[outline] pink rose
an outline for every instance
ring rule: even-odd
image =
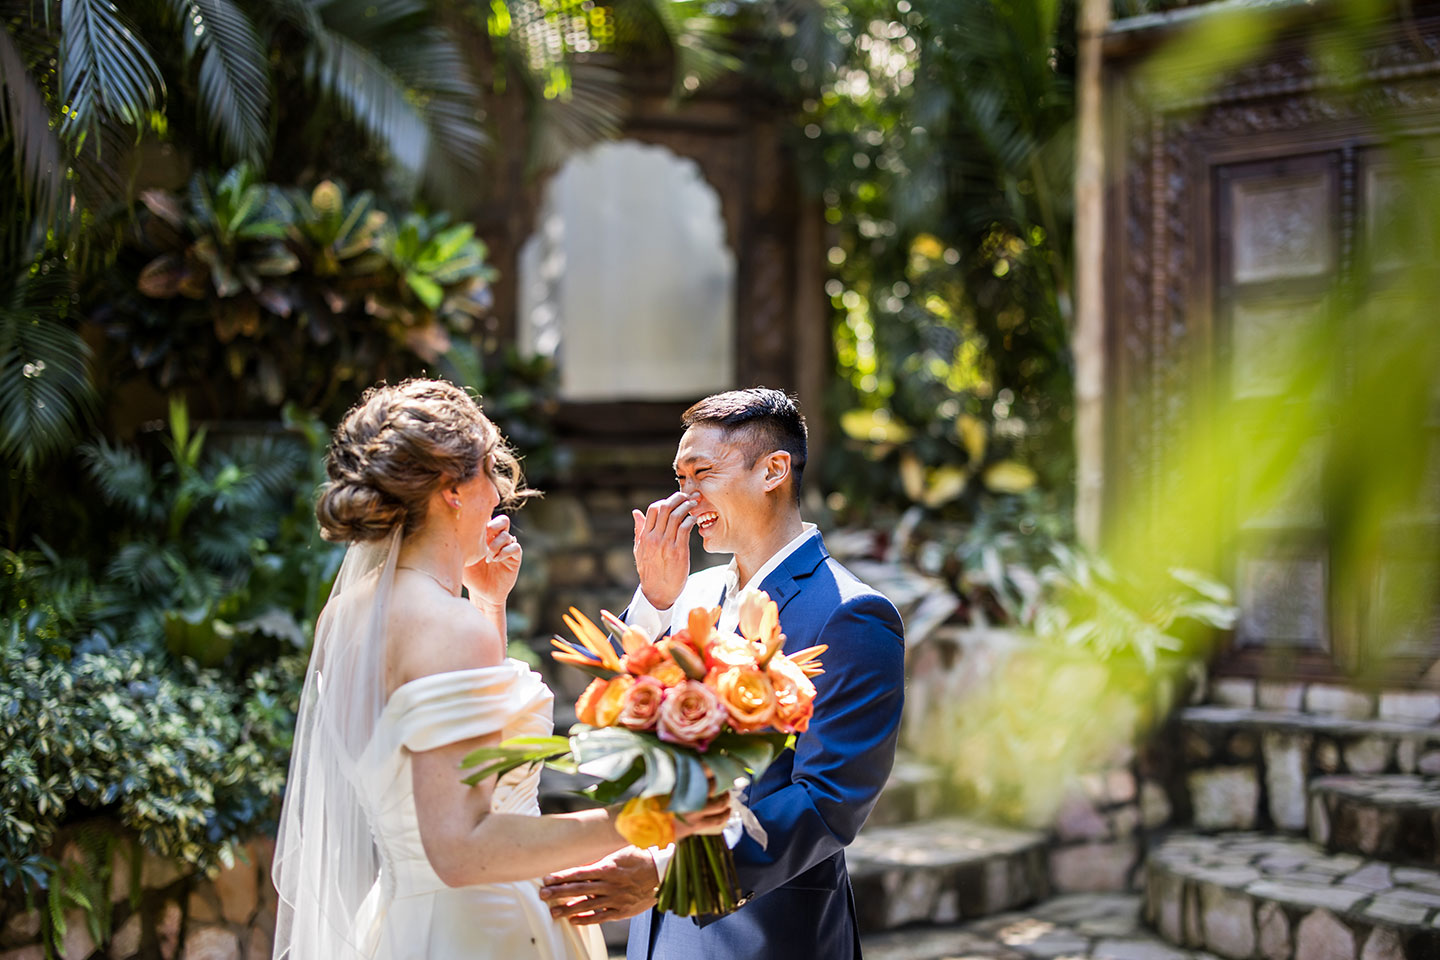
[[[659,710],[658,735],[663,740],[704,751],[720,732],[728,716],[728,711],[713,691],[702,682],[689,680],[667,690]]]
[[[665,690],[665,685],[653,676],[640,676],[626,692],[618,719],[618,723],[633,730],[648,730],[656,725]]]

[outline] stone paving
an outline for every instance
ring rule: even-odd
[[[989,915],[1044,898],[1049,892],[1044,834],[995,826],[963,818],[948,817],[888,826],[867,826],[847,850],[846,857],[862,930],[883,930],[918,922],[948,924],[969,918]]]
[[[1392,862],[1440,866],[1440,777],[1402,775],[1340,776],[1318,778],[1310,784],[1309,834],[1312,841],[1334,851],[1356,853]]]
[[[1058,896],[1030,908],[949,927],[918,927],[869,935],[863,938],[865,960],[1030,960],[1034,958],[1080,960],[1216,960],[1211,953],[1168,945],[1142,926],[1140,897],[1127,894],[1072,894]]]
[[[1327,852],[1306,841],[1288,837],[1250,833],[1231,833],[1218,836],[1176,835],[1153,849],[1147,861],[1146,916],[1165,940],[1175,945],[1208,949],[1225,957],[1276,960],[1432,960],[1440,956],[1440,870],[1397,866],[1352,854]]]

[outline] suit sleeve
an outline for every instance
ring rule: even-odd
[[[822,658],[825,672],[815,679],[817,698],[809,729],[797,738],[791,783],[753,803],[751,808],[769,836],[765,849],[746,835],[734,849],[742,892],[753,897],[775,889],[846,847],[855,837],[878,798],[892,768],[903,702],[904,672],[903,628],[898,613],[888,600],[873,594],[853,598],[839,606],[820,632],[817,642],[830,644]]]

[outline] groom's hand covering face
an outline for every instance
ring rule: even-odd
[[[650,505],[646,512],[632,511],[635,526],[634,539],[634,554],[641,587],[646,600],[659,611],[671,607],[684,587],[690,566],[690,533],[696,521],[693,511],[694,499],[681,491]]]
[[[746,553],[748,547],[768,537],[774,496],[787,496],[782,487],[790,474],[790,453],[769,449],[766,436],[749,427],[728,428],[712,424],[698,424],[687,429],[680,442],[674,465],[680,492],[692,495],[695,504],[691,512],[707,553]]]

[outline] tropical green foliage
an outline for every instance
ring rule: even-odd
[[[362,388],[377,379],[414,373],[439,360],[451,347],[451,334],[469,334],[491,303],[486,250],[469,224],[451,224],[447,214],[387,213],[369,191],[353,193],[328,180],[309,191],[287,190],[261,180],[243,164],[218,177],[195,175],[183,196],[158,190],[144,191],[137,226],[105,280],[96,319],[117,349],[102,359],[112,379],[140,374],[161,393],[183,388],[204,401],[208,416],[272,416],[286,400],[335,418]]]
[[[90,350],[71,319],[70,286],[62,264],[57,260],[40,264],[5,290],[0,277],[0,462],[13,463],[27,469],[66,450],[80,435],[93,413],[95,400],[89,367]]]
[[[41,540],[38,551],[9,555],[9,583],[0,614],[23,614],[28,629],[53,632],[52,640],[84,650],[129,649],[152,653],[167,647],[172,654],[207,664],[252,664],[307,647],[310,629],[339,563],[339,549],[320,540],[314,529],[311,501],[323,428],[299,421],[293,435],[240,437],[223,446],[207,441],[206,430],[192,431],[184,404],[173,401],[168,435],[151,451],[101,440],[86,446],[82,453],[91,488],[111,511],[113,526],[89,556],[78,551],[63,557]]]
[[[1172,709],[1190,666],[1203,661],[1215,630],[1232,628],[1237,614],[1228,588],[1190,570],[1174,569],[1146,584],[1116,573],[1102,558],[1056,545],[1052,562],[1025,579],[1023,606],[1013,613],[1027,640],[1012,651],[998,656],[999,664],[983,685],[961,703],[941,707],[943,719],[921,746],[922,752],[947,766],[963,802],[1011,821],[1048,827],[1066,793],[1081,776],[1116,765]]]
[[[66,911],[79,907],[97,943],[109,936],[108,879],[116,827],[151,852],[205,870],[229,863],[234,845],[272,825],[288,764],[289,743],[312,626],[337,569],[341,550],[316,534],[311,495],[320,477],[319,449],[328,437],[323,424],[290,413],[285,434],[217,437],[192,428],[185,405],[176,400],[166,435],[133,446],[100,439],[84,447],[86,496],[111,518],[97,543],[35,541],[35,550],[0,552],[0,789],[0,885],[14,901],[44,899],[42,933],[52,945],[65,938]],[[62,834],[89,850],[86,863],[60,859],[55,845]]]
[[[432,3],[404,0],[377,5],[347,0],[276,0],[242,5],[229,0],[155,0],[118,6],[96,0],[8,0],[0,9],[7,33],[0,41],[0,68],[16,94],[2,141],[20,171],[22,192],[42,212],[66,209],[67,191],[80,190],[78,213],[99,211],[104,202],[123,199],[125,183],[144,150],[135,146],[136,138],[176,139],[199,160],[266,162],[271,155],[278,111],[288,106],[299,114],[329,107],[369,138],[401,181],[413,185],[475,169],[484,136],[478,116],[478,89],[455,37],[441,29]],[[63,176],[72,163],[81,176]]]
[[[808,94],[803,141],[817,154],[826,219],[834,228],[829,284],[841,383],[832,398],[850,443],[832,457],[828,474],[845,514],[863,519],[874,508],[919,503],[957,519],[974,518],[994,500],[1039,482],[1063,501],[1069,482],[1070,375],[1068,349],[1073,98],[1073,4],[1035,0],[1001,5],[985,0],[876,0],[797,17],[792,23],[801,89]]]
[[[73,655],[40,637],[45,628],[27,630],[10,620],[0,641],[0,767],[0,885],[16,893],[47,888],[60,866],[50,855],[58,832],[81,811],[110,814],[151,850],[206,870],[231,862],[234,844],[273,823],[285,772],[304,659],[293,656],[234,680],[230,675],[127,650]]]

